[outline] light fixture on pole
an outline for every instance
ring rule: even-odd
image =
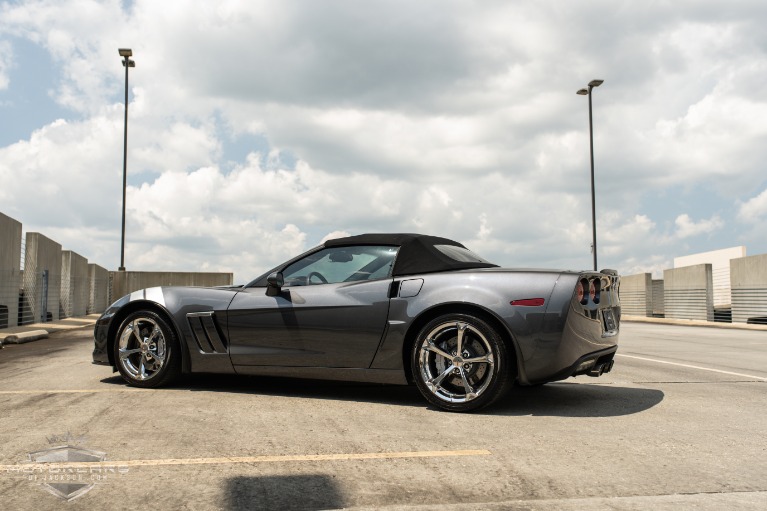
[[[128,69],[135,66],[135,62],[130,59],[132,53],[132,49],[118,49],[119,54],[123,59],[122,64],[125,68],[125,100],[124,123],[124,146],[123,169],[122,200],[122,224],[121,247],[121,255],[119,271],[125,271],[124,255],[125,251],[126,196],[127,178],[127,150],[128,116]]]
[[[592,108],[592,89],[601,85],[605,81],[600,79],[594,79],[588,83],[588,89],[583,88],[575,92],[579,95],[587,95],[589,98],[589,123],[590,145],[591,173],[591,194],[592,216],[592,242],[593,262],[594,270],[597,271],[597,245],[596,226],[595,203],[595,188],[594,165],[593,129]]]

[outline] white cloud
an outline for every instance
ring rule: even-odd
[[[24,209],[23,221],[38,225],[61,226],[87,225],[101,226],[105,216],[109,218],[111,210],[118,211],[109,197],[118,197],[121,172],[118,139],[120,123],[114,116],[109,116],[107,112],[104,116],[94,117],[82,122],[69,122],[61,119],[34,132],[29,140],[15,143],[0,149],[0,198],[3,202],[3,208]],[[41,204],[53,205],[57,207],[37,207]]]
[[[763,217],[767,216],[767,188],[758,195],[749,199],[744,203],[740,205],[738,213],[738,218],[744,222],[753,223],[762,221]]]
[[[686,214],[682,214],[677,217],[675,221],[677,229],[675,233],[675,237],[682,239],[700,235],[703,234],[711,234],[724,226],[724,222],[716,215],[709,219],[700,221],[696,223]]]
[[[650,273],[653,279],[663,279],[664,274],[664,270],[673,268],[673,259],[665,259],[663,256],[655,255],[643,257],[641,261],[636,258],[631,258],[626,260],[622,271],[624,275],[634,275],[644,273]]]
[[[727,208],[740,203],[739,220],[756,222],[765,215],[767,195],[753,196],[754,183],[761,183],[767,151],[766,51],[761,4],[742,3],[719,13],[718,4],[678,3],[626,9],[620,4],[574,4],[558,2],[323,2],[162,2],[138,0],[127,7],[118,1],[37,1],[0,5],[0,31],[35,43],[48,50],[57,72],[51,95],[73,115],[40,127],[26,140],[0,147],[1,208],[33,229],[60,234],[62,243],[111,268],[119,251],[124,73],[116,48],[133,47],[136,66],[130,70],[128,229],[128,267],[147,269],[230,269],[241,280],[329,236],[370,231],[423,231],[459,239],[481,254],[504,265],[590,267],[591,232],[587,101],[574,92],[593,77],[607,80],[593,93],[599,259],[618,269],[654,267],[701,243],[713,243],[730,225]],[[720,204],[693,221],[687,212],[701,188]],[[14,79],[9,66],[14,44],[0,40],[0,90]],[[233,146],[246,135],[265,141],[262,146]],[[57,202],[56,216],[29,200]],[[78,228],[99,246],[77,236]]]
[[[186,122],[175,122],[164,127],[164,131],[158,131],[156,127],[147,122],[142,117],[131,123],[131,137],[129,143],[138,147],[131,151],[131,164],[132,170],[137,169],[159,173],[166,172],[193,171],[196,167],[213,164],[216,160],[221,150],[221,142],[217,139],[212,122],[206,125],[194,126]],[[133,136],[134,131],[138,132]]]
[[[320,244],[325,242],[325,241],[351,236],[350,232],[344,231],[333,231],[325,236],[320,240]]]

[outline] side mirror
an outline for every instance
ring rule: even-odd
[[[278,296],[284,283],[284,280],[282,272],[272,272],[267,278],[267,283],[266,296]]]

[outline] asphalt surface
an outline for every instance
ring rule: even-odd
[[[484,412],[465,416],[431,410],[412,387],[207,375],[189,377],[171,389],[143,390],[127,387],[108,367],[91,365],[91,329],[54,333],[47,339],[0,350],[0,509],[428,509],[554,510],[599,509],[767,509],[767,332],[624,322],[619,353],[613,372],[600,378],[581,377],[535,388],[515,389],[503,402]],[[66,446],[105,454],[105,462],[79,466],[29,465],[30,454]],[[75,489],[87,490],[69,503],[53,493],[53,488],[67,495]]]

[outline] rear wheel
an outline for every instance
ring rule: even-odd
[[[114,360],[121,375],[129,384],[140,387],[150,388],[165,385],[177,377],[180,372],[181,362],[179,343],[173,330],[161,316],[152,311],[138,311],[129,315],[120,326],[114,346]]]
[[[421,393],[431,404],[444,410],[462,412],[476,410],[491,404],[505,393],[514,379],[514,369],[509,362],[506,346],[496,331],[484,319],[468,314],[449,314],[437,318],[427,324],[419,333],[414,346],[411,361],[412,374]]]

